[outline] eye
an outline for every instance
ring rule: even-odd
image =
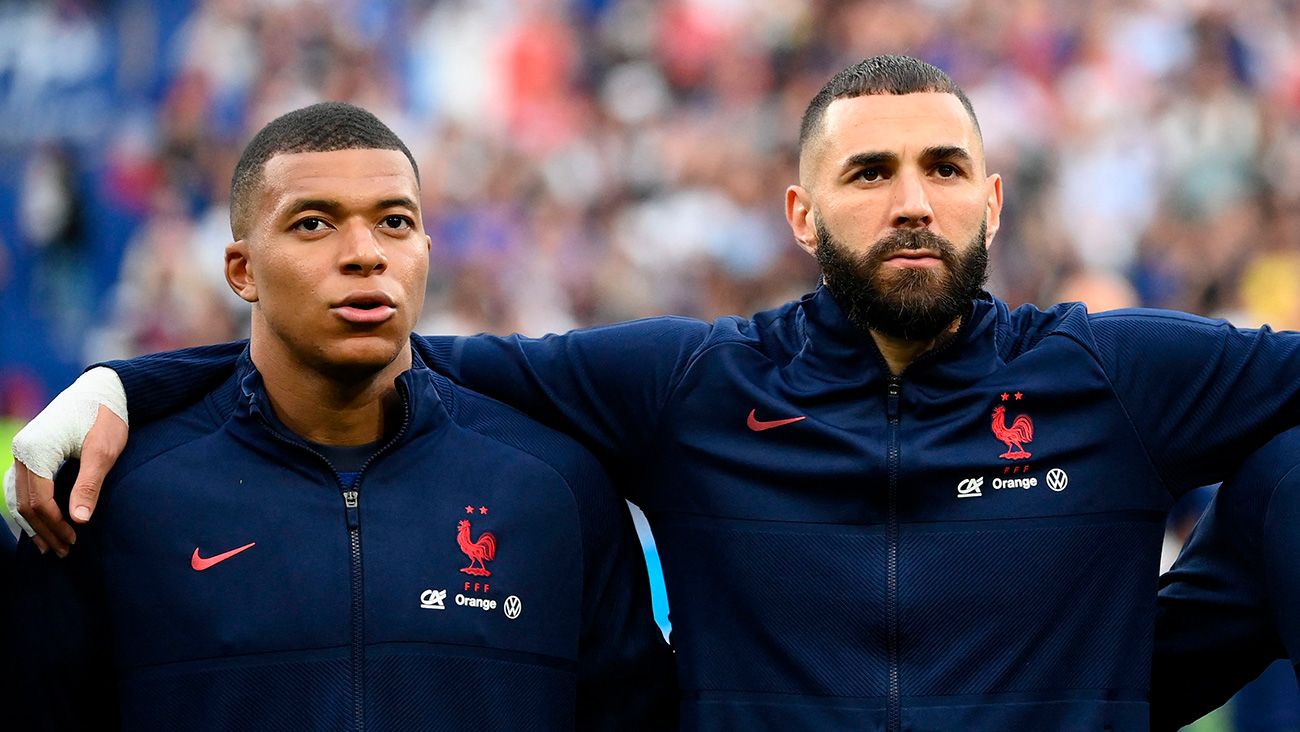
[[[961,169],[950,163],[941,163],[934,167],[935,174],[941,178],[953,178],[961,176]]]
[[[884,179],[887,177],[885,173],[881,168],[866,168],[858,172],[856,179],[870,183],[876,182]]]
[[[291,228],[295,230],[311,233],[323,231],[328,227],[328,223],[324,219],[317,217],[307,217],[295,223]]]
[[[383,218],[381,222],[381,227],[392,229],[401,230],[414,228],[414,222],[409,218],[402,215],[390,215]]]

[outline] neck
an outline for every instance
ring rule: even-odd
[[[401,407],[395,381],[397,376],[410,368],[411,358],[409,342],[394,361],[378,371],[363,375],[330,373],[291,357],[279,342],[254,338],[250,345],[251,359],[260,372],[273,412],[288,429],[309,442],[328,445],[361,445],[376,442],[384,436],[388,419]]]
[[[961,324],[961,318],[957,318],[946,328],[933,338],[924,340],[908,340],[888,335],[873,329],[869,331],[871,336],[884,359],[891,373],[896,376],[900,374],[918,358],[922,355],[945,343],[955,335]]]

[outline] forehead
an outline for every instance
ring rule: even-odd
[[[306,198],[332,200],[357,204],[401,196],[418,201],[418,185],[412,165],[402,152],[395,150],[371,149],[350,149],[322,152],[284,153],[275,155],[264,164],[262,194],[263,202],[273,210],[296,200]]]
[[[956,96],[948,93],[926,92],[901,95],[877,94],[833,100],[826,110],[822,138],[822,148],[828,160],[840,161],[845,157],[864,152],[891,152],[903,157],[917,154],[925,148],[937,146],[961,147],[977,157],[981,154],[978,136],[969,114]]]

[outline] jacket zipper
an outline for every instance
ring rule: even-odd
[[[343,491],[350,546],[351,576],[351,611],[352,645],[351,653],[353,684],[353,708],[356,731],[363,732],[365,728],[364,713],[364,592],[359,513],[359,489],[366,470],[374,459],[392,447],[404,433],[409,423],[410,415],[409,399],[399,381],[398,386],[403,398],[403,416],[401,425],[390,440],[369,456],[357,472],[350,490]]]
[[[899,434],[900,420],[899,407],[901,388],[901,375],[894,374],[889,377],[887,387],[887,413],[889,434],[888,457],[888,472],[887,557],[886,610],[888,666],[887,729],[893,732],[901,731],[901,688],[899,674],[899,589],[898,566],[899,536],[897,501],[898,497],[898,477],[900,461]]]
[[[876,349],[880,365],[887,374],[886,410],[889,437],[887,458],[888,478],[888,500],[886,533],[887,545],[886,610],[888,677],[886,717],[886,729],[890,732],[901,732],[900,640],[899,575],[898,570],[900,534],[898,514],[898,486],[901,457],[899,444],[901,387],[903,372],[917,364],[929,361],[948,350],[968,325],[969,315],[964,315],[956,333],[937,347],[920,355],[899,373],[894,374],[882,352]]]
[[[342,491],[350,549],[350,577],[351,593],[350,612],[351,644],[350,653],[352,684],[353,718],[354,728],[359,732],[365,732],[364,703],[364,593],[363,570],[359,510],[359,488],[364,473],[374,459],[389,449],[401,438],[408,426],[410,419],[409,398],[399,378],[397,384],[403,403],[402,423],[391,439],[376,451],[363,463],[350,487],[344,486],[342,478],[338,471],[327,458],[304,442],[296,442],[282,435],[259,410],[258,414],[267,430],[282,442],[302,449],[316,456],[329,467]]]
[[[361,732],[365,727],[364,716],[364,592],[359,513],[359,493],[360,473],[352,483],[353,489],[342,491],[350,548],[350,611],[351,645],[350,653],[352,684],[353,716],[355,729]]]

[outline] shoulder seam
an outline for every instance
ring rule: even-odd
[[[569,485],[568,478],[555,466],[551,462],[534,451],[503,440],[476,427],[467,425],[455,418],[457,410],[447,410],[456,425],[509,448],[528,455],[541,462],[558,475]],[[468,392],[468,398],[485,401],[495,406],[503,406],[513,411],[522,418],[526,419],[543,428],[562,435],[580,449],[587,449],[567,435],[544,425],[501,403],[473,392]],[[588,459],[595,460],[594,456]],[[456,400],[458,405],[460,400]]]
[[[454,403],[457,409],[448,411],[449,418],[460,428],[472,432],[503,446],[529,456],[546,467],[562,481],[576,509],[579,502],[576,490],[567,475],[548,460],[532,450],[505,441],[478,428],[465,424],[457,418],[460,404],[464,401],[458,398]],[[499,406],[516,413],[522,418],[535,423],[540,427],[553,431],[553,428],[546,427],[508,406],[477,393],[453,386],[453,391],[465,391],[467,398],[481,400],[495,406]],[[577,523],[579,532],[579,555],[583,561],[583,582],[585,590],[586,564],[586,539],[583,523],[580,519]],[[599,461],[580,443],[561,432],[560,434],[573,443],[576,448],[586,453],[585,458],[601,465]]]
[[[1043,337],[1061,336],[1070,340],[1083,350],[1097,365],[1125,420],[1133,431],[1147,461],[1160,481],[1163,491],[1168,495],[1172,496],[1167,480],[1160,467],[1155,461],[1147,444],[1133,420],[1131,413],[1116,389],[1114,382],[1105,365],[1098,356],[1095,351],[1073,334],[1057,329]]]
[[[715,324],[706,324],[707,330],[700,343],[687,358],[672,382],[656,412],[653,434],[659,436],[663,432],[664,413],[675,396],[686,376],[700,359],[708,352],[716,348],[733,344],[729,341],[708,344],[708,340],[715,330]],[[670,316],[693,322],[702,322],[679,316]]]
[[[125,480],[139,470],[168,455],[172,452],[188,445],[199,439],[210,436],[214,434],[221,429],[222,424],[209,425],[213,428],[205,431],[160,452],[131,467],[125,472],[113,478],[113,483],[120,483]]]

